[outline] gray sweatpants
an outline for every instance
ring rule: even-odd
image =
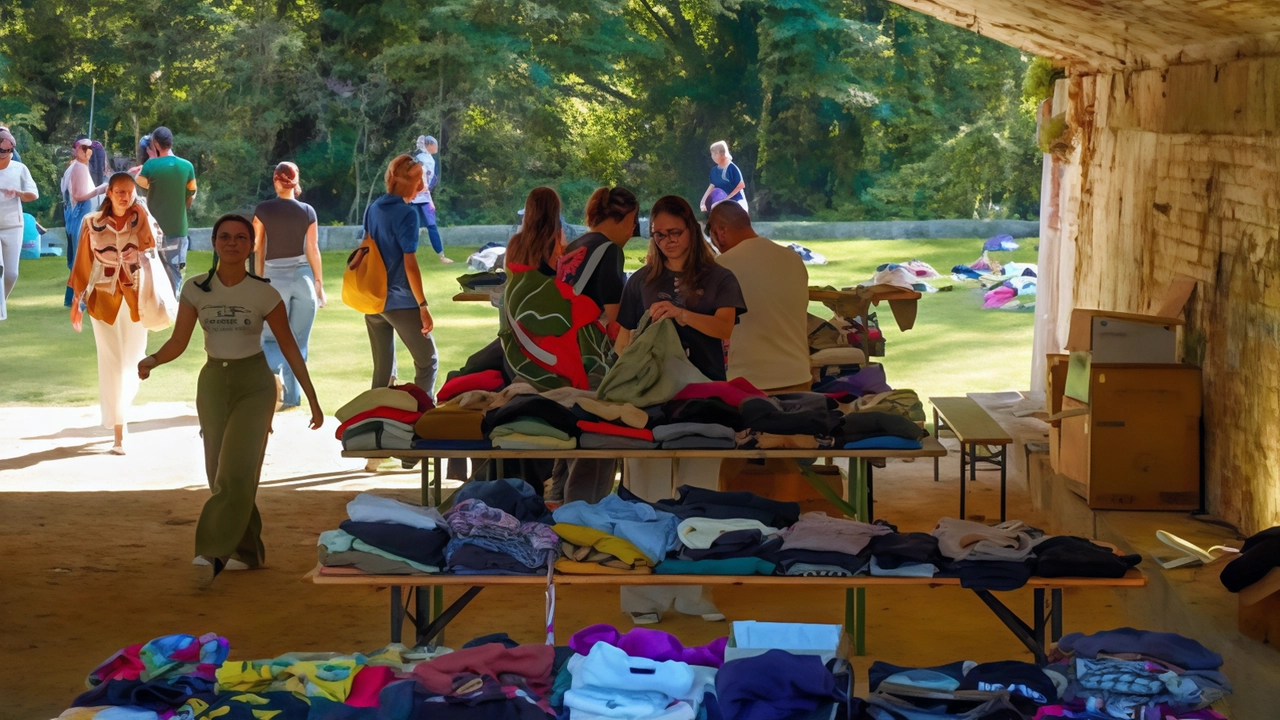
[[[372,388],[388,387],[395,368],[395,338],[397,334],[411,354],[415,370],[414,383],[434,398],[434,386],[438,371],[438,354],[432,337],[421,332],[423,326],[419,309],[414,308],[386,311],[380,314],[364,315],[373,357]]]

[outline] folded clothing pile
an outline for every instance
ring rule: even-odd
[[[799,518],[800,510],[798,503],[777,501],[746,492],[724,492],[683,485],[677,491],[677,497],[658,501],[654,507],[679,519],[673,553],[661,561],[654,571],[660,574],[772,575],[776,570],[776,552],[781,543],[776,536],[780,529],[788,527]],[[643,502],[624,488],[619,488],[619,495],[639,503]]]
[[[199,636],[177,634],[160,637],[143,644],[133,645],[117,651],[89,673],[86,684],[89,688],[72,702],[72,708],[102,708],[99,714],[105,718],[149,720],[167,717],[189,702],[209,703],[215,699],[217,670],[226,661],[230,643],[224,638],[212,633]]]
[[[1208,707],[1232,691],[1230,683],[1220,670],[1224,659],[1195,640],[1172,633],[1144,631],[1126,627],[1087,635],[1074,633],[1063,636],[1057,646],[1058,661],[1048,666],[1045,672],[1056,672],[1067,679],[1059,703],[1041,710],[1037,718],[1100,717],[1123,718],[1143,717],[1174,718],[1223,718]]]
[[[559,553],[559,537],[548,524],[538,521],[522,521],[509,513],[487,505],[481,499],[469,498],[456,503],[445,515],[452,538],[445,547],[444,554],[450,572],[457,574],[493,575],[498,574],[524,575],[542,573]]]
[[[375,388],[359,394],[334,414],[340,423],[335,433],[345,450],[411,449],[415,438],[415,425],[423,413],[435,406],[428,392],[410,383],[384,388]]]
[[[565,664],[571,679],[569,689],[563,694],[563,703],[572,720],[597,720],[605,718],[619,718],[629,720],[695,720],[705,699],[713,696],[717,671],[714,667],[696,666],[677,660],[660,661],[630,655],[620,648],[607,642],[601,641],[595,643],[586,654],[576,654]]]
[[[678,520],[673,514],[659,510],[644,502],[626,500],[620,495],[610,494],[597,503],[577,501],[564,504],[552,513],[556,525],[565,524],[590,528],[606,535],[626,541],[642,553],[649,566],[657,565],[670,551],[678,546],[678,540],[676,535]]]
[[[371,574],[407,574],[438,573],[445,563],[444,550],[451,537],[447,522],[436,509],[414,505],[366,493],[361,493],[346,505],[349,519],[340,524],[339,529],[322,533],[318,541],[319,564],[324,567],[350,567]]]
[[[570,450],[577,448],[577,437],[581,432],[577,425],[579,419],[566,406],[542,395],[532,394],[519,396],[485,413],[482,428],[495,447],[506,449],[557,449]]]
[[[862,572],[868,565],[869,555],[866,551],[872,538],[894,532],[890,526],[881,523],[871,524],[843,518],[836,518],[820,512],[810,512],[801,516],[798,522],[781,532],[782,543],[777,555],[782,574],[797,576],[851,576]]]
[[[868,671],[869,694],[866,700],[865,716],[871,720],[902,720],[912,718],[952,718],[970,720],[993,718],[1012,720],[1034,716],[1038,718],[1037,709],[1057,702],[1068,681],[1057,669],[1043,669],[1031,663],[1016,661],[1000,661],[981,664],[965,661],[924,668],[898,666],[876,660]]]

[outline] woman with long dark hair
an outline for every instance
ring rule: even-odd
[[[75,262],[67,285],[71,323],[76,332],[81,332],[83,319],[82,303],[89,313],[96,347],[102,426],[114,430],[114,442],[110,453],[124,455],[123,441],[128,409],[137,393],[138,385],[135,368],[146,353],[147,330],[140,321],[138,301],[141,255],[155,248],[155,234],[150,217],[143,204],[137,201],[135,180],[128,173],[115,173],[104,185],[106,191],[100,211],[85,216],[75,239]],[[77,145],[78,154],[87,156],[87,145]],[[87,183],[90,178],[86,167],[83,180]]]
[[[308,357],[309,338],[318,308],[324,308],[326,301],[323,287],[322,264],[318,244],[317,217],[313,207],[296,199],[301,191],[298,166],[291,162],[280,162],[273,172],[273,183],[277,197],[258,204],[254,212],[256,273],[269,280],[282,297],[292,334],[304,360]],[[263,332],[263,349],[270,369],[282,379],[281,409],[296,407],[301,403],[301,387],[281,352],[280,345],[269,327]]]
[[[732,272],[718,265],[689,203],[679,196],[664,196],[654,204],[650,217],[650,244],[646,264],[629,279],[623,293],[618,316],[619,325],[618,352],[624,350],[646,312],[653,323],[669,320],[676,324],[677,333],[690,360],[709,380],[726,380],[725,342],[729,340],[739,315],[747,311],[739,284]],[[672,604],[679,613],[698,615],[711,622],[725,619],[716,608],[707,587],[646,586],[621,588],[622,609],[638,624],[656,623]],[[673,483],[671,460],[629,460],[628,473],[632,492],[649,502],[674,496],[674,487],[689,485],[718,489],[719,459],[683,459]]]
[[[146,380],[155,367],[175,360],[185,351],[197,320],[202,328],[208,359],[199,376],[196,404],[204,444],[206,473],[212,494],[204,506],[196,531],[194,564],[200,586],[208,586],[222,570],[259,568],[266,558],[261,536],[262,523],[255,499],[276,402],[276,384],[260,346],[263,327],[270,327],[310,403],[312,430],[322,426],[324,418],[303,359],[290,331],[284,303],[269,282],[248,272],[247,262],[255,239],[250,220],[238,215],[223,215],[213,225],[214,264],[208,273],[188,279],[181,290],[178,314],[171,337],[157,352],[142,359],[137,366],[139,378]]]

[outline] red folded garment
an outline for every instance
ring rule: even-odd
[[[424,412],[435,407],[435,405],[427,391],[412,383],[406,383],[398,385],[392,385],[391,388],[409,393],[418,402],[418,412]]]
[[[674,396],[675,400],[712,398],[719,399],[736,408],[747,399],[755,397],[767,397],[766,393],[756,388],[744,378],[736,378],[729,381],[713,381],[702,383],[691,383]]]
[[[412,675],[427,689],[436,694],[447,694],[453,691],[453,679],[460,674],[488,675],[495,678],[504,673],[509,673],[525,678],[530,691],[540,697],[545,697],[551,688],[551,675],[555,650],[552,646],[543,644],[520,645],[509,649],[499,643],[490,643],[449,653],[419,664],[412,670]]]
[[[344,704],[354,707],[369,708],[376,708],[380,706],[380,693],[382,689],[397,679],[392,668],[385,666],[363,666],[356,674],[352,681],[352,686]]]
[[[652,431],[647,429],[638,429],[606,422],[579,420],[576,426],[585,432],[627,437],[653,442],[654,438]]]
[[[344,431],[355,424],[371,418],[392,420],[413,426],[423,413],[416,411],[408,411],[384,406],[380,406],[356,415],[340,425],[337,429],[335,434],[337,439],[341,441]]]
[[[500,370],[486,370],[480,372],[456,377],[445,382],[437,394],[437,400],[442,403],[465,392],[479,390],[492,392],[501,389],[506,383]]]

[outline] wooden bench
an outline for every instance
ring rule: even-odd
[[[969,480],[976,481],[976,466],[978,462],[984,462],[1000,467],[1000,522],[1006,521],[1006,492],[1008,449],[1013,439],[976,401],[968,397],[931,397],[936,435],[940,435],[943,429],[950,430],[960,442],[960,498],[959,519],[966,519],[966,468],[968,468]],[[977,450],[978,445],[999,446],[1000,450],[985,457],[978,457]],[[934,458],[934,477],[936,483],[939,479],[939,461]]]
[[[416,645],[429,645],[485,586],[537,586],[545,589],[548,643],[554,643],[555,586],[560,585],[663,585],[717,585],[808,588],[825,587],[845,589],[845,626],[852,639],[857,655],[865,655],[865,611],[854,602],[855,591],[878,587],[961,587],[959,578],[853,577],[734,576],[712,575],[588,575],[556,574],[525,576],[427,575],[369,575],[353,569],[316,567],[303,579],[321,585],[390,587],[391,619],[391,642],[400,642],[403,623],[406,616],[414,624]],[[1063,589],[1137,588],[1146,586],[1148,578],[1135,568],[1119,579],[1081,578],[1031,578],[1025,586],[1033,591],[1031,624],[1027,623],[989,590],[973,590],[977,596],[1035,657],[1037,664],[1047,664],[1047,651],[1063,634]],[[443,586],[468,588],[448,608],[443,607]],[[407,612],[404,602],[406,588],[413,597],[414,613]]]

